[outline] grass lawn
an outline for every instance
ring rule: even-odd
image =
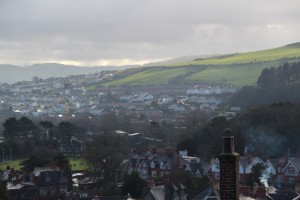
[[[69,159],[72,171],[87,170],[91,169],[90,168],[83,158],[76,158],[70,157]],[[15,169],[16,170],[20,170],[21,166],[19,165],[24,159],[15,159],[17,160],[7,161],[3,162],[5,163],[0,163],[0,170],[2,170],[6,169],[7,166],[11,166],[10,167]]]
[[[0,170],[5,170],[7,166],[11,166],[9,167],[16,169],[14,170],[18,170],[22,167],[19,165],[23,159],[15,159],[17,160],[7,161],[6,161],[2,163],[0,163]]]
[[[105,83],[105,85],[112,86],[126,84],[136,85],[159,84],[167,84],[170,79],[182,74],[183,74],[188,70],[185,68],[154,68],[142,72],[131,75],[125,78]]]
[[[82,158],[75,158],[71,157],[73,158],[69,158],[72,171],[87,170],[91,169],[90,168],[87,162]]]

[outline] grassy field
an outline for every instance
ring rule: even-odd
[[[264,68],[276,66],[283,62],[291,62],[300,60],[300,42],[277,48],[266,50],[244,53],[222,55],[205,59],[186,62],[182,62],[162,67],[158,67],[148,68],[143,71],[139,71],[123,78],[105,83],[102,85],[113,86],[125,84],[134,85],[161,84],[166,84],[173,78],[181,76],[180,81],[189,82],[220,82],[225,80],[232,85],[240,86],[251,85],[255,84],[261,72]],[[191,70],[194,72],[191,74]]]
[[[84,159],[80,158],[69,158],[72,171],[85,170],[90,170],[90,168],[88,164]]]
[[[6,169],[7,166],[11,166],[9,167],[16,169],[14,170],[18,170],[22,167],[19,165],[20,163],[23,159],[16,159],[18,160],[6,161],[2,163],[0,163],[0,170],[2,170]]]
[[[72,171],[84,170],[88,170],[90,169],[88,165],[85,161],[84,159],[80,158],[75,158],[71,157],[73,158],[69,158]],[[3,162],[5,163],[0,163],[0,170],[2,170],[6,169],[7,166],[11,166],[9,167],[16,169],[14,170],[18,170],[23,166],[20,166],[20,163],[25,159],[15,159],[17,160],[7,161]]]
[[[250,64],[246,64],[243,66],[220,66],[210,67],[203,71],[195,73],[190,76],[186,77],[185,80],[187,82],[210,82],[214,81],[216,82],[220,82],[225,80],[233,85],[240,86],[251,85],[255,84],[257,79],[260,75],[262,70],[267,67],[270,66],[274,66],[277,64],[274,62],[269,62],[271,63]]]
[[[300,43],[298,44],[294,44],[272,49],[252,52],[244,53],[239,53],[228,55],[223,55],[215,57],[205,59],[186,62],[182,62],[173,64],[167,66],[176,66],[197,65],[225,65],[238,64],[256,62],[269,61],[273,61],[278,60],[282,58],[291,58],[300,57]]]
[[[105,85],[112,86],[126,84],[136,85],[159,84],[163,84],[167,83],[170,79],[185,73],[188,70],[184,68],[176,68],[172,69],[164,68],[155,68],[131,75],[125,78],[105,83]]]

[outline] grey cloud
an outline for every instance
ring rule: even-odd
[[[166,58],[181,56],[254,50],[274,47],[297,41],[300,28],[298,21],[300,15],[298,11],[300,7],[300,2],[291,0],[284,1],[276,0],[256,0],[252,1],[244,0],[225,0],[221,1],[213,0],[209,1],[199,0],[154,0],[150,1],[132,0],[47,0],[40,1],[34,0],[0,0],[0,62],[17,62],[21,64],[30,63],[36,60],[60,60],[89,61],[105,59],[130,59],[134,60]]]

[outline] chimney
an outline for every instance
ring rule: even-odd
[[[229,128],[224,131],[223,144],[223,153],[219,156],[220,166],[220,199],[225,200],[238,200],[239,198],[239,163],[240,155],[234,151],[234,137],[232,136],[232,132]]]
[[[154,148],[156,147],[152,148],[152,153],[153,155],[156,154],[156,148]]]

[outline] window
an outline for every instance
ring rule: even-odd
[[[220,178],[220,173],[215,173],[215,179],[219,180]]]
[[[215,168],[218,172],[220,168],[219,162],[218,162],[216,163],[215,164]]]
[[[155,163],[153,162],[151,162],[151,168],[155,168]]]
[[[46,196],[47,194],[47,189],[45,188],[40,188],[40,195],[42,196]]]
[[[156,177],[156,171],[152,171],[152,177]]]
[[[277,182],[284,182],[284,177],[282,176],[277,176]]]
[[[47,183],[51,181],[51,177],[47,176],[45,179],[45,180]]]
[[[277,172],[281,172],[281,167],[278,167],[277,170]]]
[[[68,179],[67,178],[63,176],[63,177],[60,178],[60,183],[63,184],[67,184],[68,183]]]
[[[294,174],[295,172],[295,168],[293,167],[288,167],[288,173],[290,174]]]
[[[199,170],[197,170],[196,175],[196,177],[201,177],[201,174]]]
[[[293,177],[289,177],[289,183],[295,183],[295,178]]]

